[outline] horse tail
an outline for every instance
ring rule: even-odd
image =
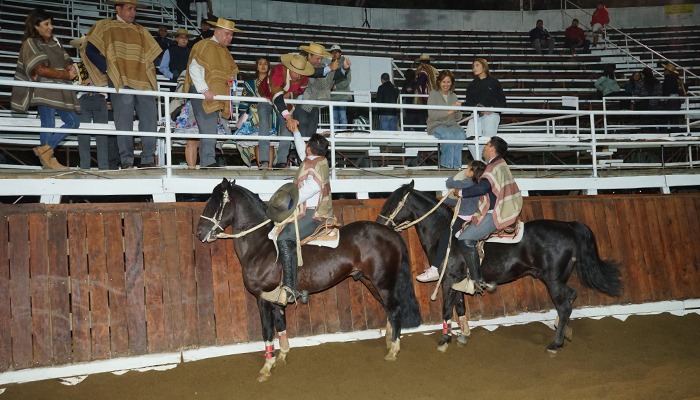
[[[394,293],[399,305],[401,312],[401,328],[410,328],[419,326],[422,322],[419,306],[412,283],[411,276],[410,265],[407,247],[405,241],[400,237],[399,239],[402,249],[401,263],[399,268],[397,280]]]
[[[581,281],[584,285],[610,296],[620,296],[622,289],[622,285],[620,277],[620,271],[615,260],[601,260],[598,253],[596,241],[594,234],[588,226],[580,222],[570,222],[569,225],[573,229],[578,248],[578,259],[576,263],[578,274]]]

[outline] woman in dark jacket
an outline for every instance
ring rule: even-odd
[[[501,84],[497,79],[491,77],[488,63],[484,58],[479,58],[474,61],[472,65],[472,71],[475,77],[473,81],[467,87],[466,99],[463,105],[474,107],[493,107],[502,108],[506,106],[506,101]],[[500,121],[500,114],[496,112],[486,111],[480,111],[478,114],[478,135],[484,137],[491,137],[497,135]],[[475,120],[473,117],[468,123],[466,133],[467,137],[475,136]],[[474,150],[470,148],[473,158],[478,159],[479,155],[474,153]]]

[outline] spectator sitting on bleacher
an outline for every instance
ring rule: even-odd
[[[381,82],[382,82],[377,91],[377,103],[396,104],[399,96],[399,91],[391,81],[389,73],[383,73],[381,76]],[[398,130],[398,109],[384,108],[380,108],[376,111],[379,116],[379,130],[390,131],[394,131]]]
[[[414,89],[414,94],[419,95],[427,95],[433,90],[438,89],[437,80],[438,70],[431,65],[431,57],[427,54],[422,54],[416,61],[416,73]],[[427,110],[417,110],[415,114],[415,125],[426,125],[428,115]],[[416,104],[427,105],[427,97],[415,97],[413,103]]]
[[[109,86],[119,90],[126,88],[138,90],[157,91],[157,81],[154,61],[161,51],[160,47],[145,27],[134,23],[138,7],[144,6],[134,0],[116,0],[115,4],[116,17],[97,21],[87,33],[87,43],[81,47],[81,57],[95,86]],[[137,129],[141,132],[157,132],[157,118],[156,99],[152,96],[116,93],[111,96],[115,127],[119,131],[133,131],[134,111],[138,114],[139,124]],[[134,136],[119,135],[118,142],[122,169],[132,168],[134,164]],[[155,167],[156,137],[144,135],[141,139],[141,167]],[[141,49],[137,53],[133,49]]]
[[[594,84],[597,91],[601,93],[602,97],[607,97],[630,96],[631,94],[621,91],[619,86],[615,77],[615,70],[613,66],[608,66],[603,69],[602,74]],[[623,100],[621,102],[621,106],[624,110],[629,108],[629,100]]]
[[[281,64],[276,65],[269,74],[267,79],[262,80],[259,85],[259,92],[261,96],[266,98],[271,102],[280,121],[285,120],[285,124],[280,123],[280,136],[291,137],[292,133],[289,128],[298,126],[298,121],[291,125],[290,121],[296,121],[292,116],[294,105],[287,106],[285,99],[294,99],[303,94],[308,84],[308,77],[314,73],[314,66],[308,62],[307,58],[299,54],[286,54],[281,57]],[[274,166],[286,163],[291,145],[291,141],[280,141]],[[261,159],[269,152],[269,141],[260,140],[259,151]],[[265,168],[264,158],[261,162],[261,167]],[[260,112],[262,103],[258,105]]]
[[[576,49],[583,48],[583,52],[588,52],[590,47],[590,41],[585,38],[585,31],[579,27],[579,19],[573,19],[571,26],[565,30],[565,46],[569,48],[572,54],[576,55]]]
[[[462,117],[462,112],[455,110],[432,110],[428,110],[427,129],[428,133],[442,140],[465,140],[465,132],[459,124]],[[460,106],[461,104],[453,90],[454,82],[454,76],[450,71],[446,70],[439,73],[437,80],[440,89],[431,91],[428,101],[428,105],[433,106]],[[440,146],[440,167],[450,169],[461,169],[463,144],[459,143],[442,143]]]
[[[206,19],[202,19],[200,23],[201,25],[200,24],[201,33],[194,40],[190,42],[190,47],[192,47],[200,41],[204,39],[208,39],[212,37],[214,33],[214,32],[211,28],[211,23]]]
[[[554,50],[555,40],[543,26],[543,20],[539,19],[536,23],[536,27],[530,30],[529,34],[531,43],[537,54],[543,54],[542,51],[543,47],[548,49],[548,54],[552,54]]]
[[[109,120],[108,117],[107,94],[97,92],[88,91],[76,93],[82,110],[78,119],[82,123],[96,123],[107,124]],[[103,170],[114,170],[118,169],[120,160],[117,142],[117,136],[111,135],[94,135],[96,143],[96,150],[98,169]],[[79,168],[88,170],[91,166],[91,134],[78,134],[79,160]],[[74,64],[78,72],[77,76],[72,80],[75,85],[89,86],[94,86],[82,61],[80,61]],[[71,40],[70,45],[79,50],[87,37],[83,36],[82,37]]]
[[[680,96],[685,96],[685,90],[684,83],[680,80],[678,71],[675,65],[674,65],[669,62],[661,65],[664,69],[664,79],[662,85],[662,95],[670,98],[665,100],[663,109],[669,111],[680,111],[683,101],[677,98]],[[678,125],[680,122],[680,115],[669,115],[663,122],[669,125]],[[673,127],[670,127],[666,130],[670,132]]]
[[[600,36],[604,34],[604,30],[605,26],[609,24],[610,20],[608,11],[604,4],[604,2],[599,0],[596,4],[596,9],[592,15],[591,23],[591,28],[593,36],[593,46],[597,46]]]
[[[188,45],[189,41],[189,37],[193,36],[185,29],[178,29],[174,34],[176,42],[170,45],[170,46],[163,54],[159,69],[162,74],[173,82],[177,82],[181,72],[187,69],[187,64],[191,50]]]
[[[159,25],[157,33],[154,37],[155,41],[157,42],[161,49],[160,55],[155,59],[155,64],[157,68],[160,64],[164,53],[174,42],[168,37],[169,35],[168,28],[163,25]]]
[[[635,70],[625,85],[625,91],[631,95],[638,92],[638,87],[643,84],[641,72]]]
[[[52,17],[42,9],[35,9],[30,12],[25,21],[24,36],[17,63],[14,79],[18,81],[63,84],[70,84],[77,73],[72,60],[52,33],[53,32]],[[60,128],[77,129],[80,124],[77,114],[80,110],[75,91],[13,86],[11,97],[11,109],[25,114],[30,106],[36,105],[42,128],[54,128],[56,112],[64,123]],[[40,145],[32,149],[39,158],[43,167],[50,169],[66,169],[54,158],[54,150],[68,134],[64,133],[41,132],[39,135]]]
[[[491,76],[487,61],[483,58],[479,58],[474,61],[472,65],[472,71],[475,77],[473,81],[468,85],[464,105],[472,107],[495,107],[502,108],[506,106],[506,99],[501,85],[499,81]],[[496,112],[484,111],[478,114],[479,137],[489,137],[497,135],[500,121],[500,114]],[[472,137],[476,134],[474,117],[468,123],[466,133],[466,137]],[[470,146],[470,151],[474,160],[479,158],[479,154],[476,154],[474,146]]]
[[[642,84],[637,86],[635,92],[632,94],[636,97],[656,97],[662,95],[662,87],[661,83],[654,75],[653,71],[650,68],[646,67],[642,71]],[[659,99],[650,99],[646,100],[636,100],[635,105],[635,110],[639,110],[643,111],[648,110],[654,110],[658,109]]]

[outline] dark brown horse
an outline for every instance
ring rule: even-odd
[[[582,283],[588,287],[611,296],[618,296],[621,291],[620,272],[613,261],[599,259],[595,238],[589,227],[580,222],[567,222],[552,220],[534,220],[526,223],[523,239],[517,244],[486,243],[484,247],[485,256],[480,266],[480,270],[485,280],[502,284],[516,280],[528,275],[535,277],[544,283],[555,306],[558,316],[557,328],[554,339],[546,348],[551,352],[556,352],[563,344],[576,293],[567,283],[574,266]],[[379,220],[387,224],[397,225],[406,221],[413,221],[427,214],[439,202],[435,197],[415,190],[412,182],[394,191],[386,201],[381,211]],[[467,266],[461,251],[453,240],[447,266],[441,286],[443,297],[443,326],[447,327],[454,309],[459,317],[463,336],[468,330],[463,293],[451,289],[451,285],[467,277]],[[436,251],[441,232],[449,227],[453,211],[443,204],[415,226],[425,254],[431,259]],[[437,349],[444,351],[451,339],[445,328]],[[461,343],[466,343],[466,337],[458,337]]]
[[[348,277],[361,281],[382,305],[387,314],[387,360],[395,360],[400,348],[400,329],[419,326],[421,321],[418,305],[411,281],[407,249],[401,236],[388,227],[375,222],[359,221],[344,226],[340,231],[340,242],[337,248],[331,248],[308,245],[302,247],[303,266],[299,268],[299,289],[315,294],[336,285]],[[265,205],[257,195],[223,178],[222,183],[216,186],[203,211],[197,230],[197,238],[204,242],[212,242],[230,225],[235,233],[252,230],[243,236],[234,239],[234,247],[243,269],[243,281],[247,290],[257,298],[266,350],[266,361],[257,380],[263,381],[270,377],[271,369],[275,366],[274,349],[274,331],[278,331],[280,343],[279,361],[285,362],[290,347],[286,336],[286,315],[283,307],[263,300],[259,297],[261,292],[270,291],[280,284],[282,271],[274,243],[267,237],[273,226],[272,222],[266,222]]]

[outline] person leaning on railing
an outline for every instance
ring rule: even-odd
[[[78,73],[73,65],[73,61],[53,35],[53,18],[43,10],[35,9],[30,12],[25,21],[25,29],[23,41],[19,54],[14,80],[69,84]],[[60,128],[77,129],[80,125],[77,113],[80,108],[75,91],[14,86],[12,91],[11,106],[14,111],[26,112],[30,106],[37,106],[42,128],[54,128],[56,112],[64,123]],[[62,133],[40,132],[40,146],[33,148],[34,152],[39,158],[43,167],[50,169],[65,169],[66,167],[59,163],[54,156],[54,150],[68,134]]]

